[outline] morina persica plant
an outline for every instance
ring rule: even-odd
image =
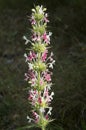
[[[50,43],[50,37],[52,34],[52,33],[47,31],[47,23],[49,22],[48,18],[48,14],[46,12],[47,9],[42,6],[37,5],[33,10],[32,8],[32,14],[30,18],[31,25],[32,29],[31,34],[31,38],[30,40],[24,36],[23,37],[25,41],[25,43],[28,47],[29,42],[31,45],[31,47],[29,48],[27,47],[28,52],[24,54],[25,59],[28,65],[28,70],[26,74],[25,72],[25,79],[30,85],[28,96],[29,103],[31,104],[31,109],[32,117],[27,116],[28,122],[30,122],[34,124],[38,127],[39,127],[43,130],[45,130],[48,123],[52,121],[50,118],[51,112],[52,111],[51,102],[53,98],[54,92],[51,91],[52,83],[52,81],[51,81],[53,65],[55,64],[55,60],[53,58],[53,52],[49,53]]]

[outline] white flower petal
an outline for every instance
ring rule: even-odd
[[[33,119],[28,116],[27,115],[27,119],[30,124]]]
[[[35,9],[32,9],[33,12],[36,12]]]
[[[40,109],[40,112],[45,112],[44,108],[42,106]]]
[[[30,71],[31,70],[33,69],[33,64],[29,63],[28,63]]]
[[[48,110],[47,114],[51,115],[52,107],[49,107],[49,112]]]
[[[25,53],[24,52],[24,57],[27,58],[27,54]]]
[[[49,36],[53,35],[52,34],[52,32],[49,32]]]
[[[33,43],[28,39],[25,37],[27,36],[23,36],[23,38],[26,42],[25,43],[26,46],[28,43],[28,42]]]

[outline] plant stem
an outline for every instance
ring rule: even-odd
[[[45,130],[44,126],[43,128],[42,126],[42,130]]]
[[[38,95],[40,96],[40,90],[39,92],[40,88],[40,71],[38,70],[37,74],[38,72],[38,93],[39,91]],[[39,63],[39,59],[40,59],[38,54],[38,61]]]

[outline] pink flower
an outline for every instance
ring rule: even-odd
[[[31,103],[34,107],[36,103],[38,98],[37,95],[38,95],[38,91],[36,90],[32,90],[32,88],[29,92],[29,97],[28,98],[31,102]]]
[[[50,43],[50,39],[48,35],[45,33],[47,32],[45,32],[42,37],[45,43],[46,41],[47,44]]]
[[[28,54],[27,60],[30,60],[31,61],[36,58],[36,54],[34,52],[30,51],[29,56]]]
[[[45,17],[44,16],[44,21],[47,23],[50,21]]]
[[[29,70],[28,73],[29,79],[34,79],[35,77],[35,73],[31,70]]]
[[[47,121],[49,118],[49,117],[46,113],[45,117]]]
[[[41,39],[40,35],[38,35],[36,40],[39,41],[41,41]]]
[[[48,50],[47,50],[43,53],[42,54],[42,61],[45,61],[47,57]]]
[[[52,34],[50,31],[48,35],[47,36],[46,31],[42,36],[43,39],[45,43],[50,44],[50,37]]]
[[[45,88],[44,91],[44,92],[43,96],[46,97],[47,97],[49,93],[48,91],[49,90]]]
[[[32,15],[31,21],[30,19],[32,25],[35,25],[36,23],[36,21]]]
[[[41,41],[41,39],[40,35],[38,35],[34,33],[32,36],[32,41],[35,41],[33,42],[37,41]]]
[[[41,104],[42,102],[42,100],[40,96],[38,99],[38,103]]]
[[[43,95],[46,101],[46,103],[47,103],[51,102],[52,98],[53,95],[51,95],[53,94],[49,95],[49,92],[47,88],[45,88]]]
[[[29,100],[33,100],[33,98],[31,94],[28,98]]]
[[[26,81],[31,80],[33,82],[33,80],[34,82],[36,78],[36,74],[31,70],[28,70],[28,73],[25,73],[25,79]],[[33,84],[33,83],[32,83],[32,84]]]
[[[35,33],[32,35],[32,41],[36,41],[37,39],[37,37]]]
[[[30,82],[32,87],[36,84],[36,78],[33,79],[33,77]]]
[[[44,22],[47,23],[49,22],[48,17],[47,19],[48,15],[46,12],[44,19]]]
[[[44,74],[44,79],[47,81],[51,81],[51,75],[46,72]]]
[[[33,115],[35,118],[35,119],[36,124],[39,120],[39,115],[34,111],[33,110]]]
[[[26,62],[29,61],[31,61],[36,58],[36,54],[32,51],[29,51],[31,52],[27,55],[25,52],[24,57],[26,58]]]

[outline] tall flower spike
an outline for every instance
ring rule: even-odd
[[[28,65],[28,71],[29,72],[25,73],[25,80],[31,85],[31,89],[29,91],[28,99],[30,103],[32,106],[32,117],[27,116],[27,118],[29,121],[30,123],[31,121],[33,122],[39,127],[43,130],[45,130],[47,125],[51,120],[50,121],[50,116],[52,112],[52,108],[50,105],[53,98],[54,92],[49,93],[51,92],[48,90],[50,90],[52,85],[51,78],[52,73],[51,71],[51,67],[52,69],[55,62],[55,60],[53,60],[53,53],[52,51],[49,57],[48,51],[49,53],[48,47],[50,43],[50,37],[52,34],[50,31],[48,34],[47,29],[47,23],[49,22],[48,18],[48,14],[46,12],[46,8],[42,7],[44,6],[36,6],[35,9],[32,9],[32,14],[30,20],[32,28],[32,33],[31,40],[28,40],[25,36],[23,37],[25,40],[25,44],[29,43],[27,42],[31,43],[31,46],[30,51],[27,55],[25,52],[24,57],[26,58],[25,62],[26,61]],[[28,49],[29,51],[29,48]]]

